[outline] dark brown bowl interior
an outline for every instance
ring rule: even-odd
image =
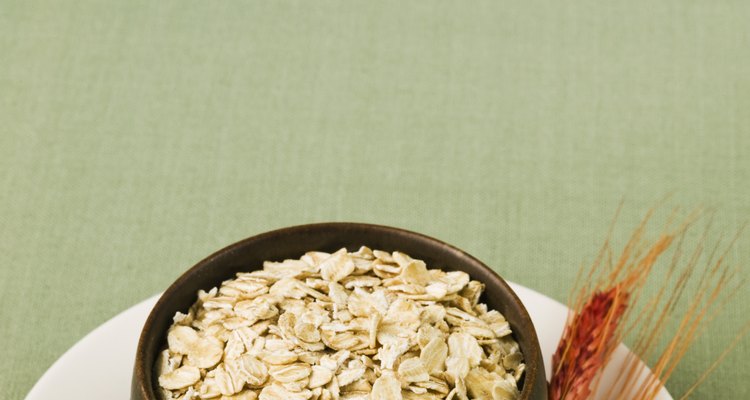
[[[441,241],[416,233],[390,227],[357,223],[322,223],[280,229],[252,237],[231,245],[207,257],[182,275],[165,291],[151,312],[143,328],[138,345],[132,381],[131,400],[158,400],[154,390],[156,380],[152,373],[155,357],[166,343],[166,331],[171,324],[173,315],[178,311],[184,312],[195,302],[199,288],[207,290],[234,276],[236,272],[260,269],[264,260],[280,260],[299,257],[311,249],[331,252],[343,247],[353,251],[363,245],[376,249],[391,251],[398,250],[425,261],[430,268],[465,271],[473,278],[484,283],[487,287],[482,299],[489,307],[503,313],[509,322],[526,360],[527,367],[522,384],[521,399],[543,400],[547,398],[546,381],[541,352],[535,330],[526,309],[506,282],[484,264],[470,255]]]

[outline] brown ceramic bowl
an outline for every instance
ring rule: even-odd
[[[220,250],[201,261],[178,278],[163,294],[151,312],[143,328],[138,345],[132,381],[131,400],[158,400],[154,390],[157,380],[152,371],[156,356],[166,344],[166,333],[177,310],[184,312],[195,302],[199,288],[207,290],[234,276],[236,272],[260,269],[264,260],[280,260],[299,257],[309,250],[333,251],[345,247],[353,251],[363,245],[376,249],[391,251],[398,250],[424,261],[431,267],[439,267],[445,270],[459,270],[467,272],[472,278],[483,282],[487,287],[482,299],[491,309],[497,309],[507,318],[524,355],[527,367],[522,381],[521,400],[547,400],[547,387],[541,352],[534,326],[523,304],[505,281],[483,263],[465,252],[440,241],[417,233],[390,227],[357,223],[323,223],[290,227],[265,233],[246,239]]]

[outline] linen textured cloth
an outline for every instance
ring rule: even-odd
[[[25,0],[0,2],[0,335],[3,345],[0,380],[3,399],[21,399],[51,363],[82,336],[123,309],[167,287],[183,271],[213,251],[248,236],[285,226],[324,221],[358,221],[397,226],[440,238],[478,257],[506,277],[564,302],[580,265],[593,260],[621,200],[625,203],[613,236],[622,240],[664,195],[673,193],[663,208],[705,206],[716,208],[712,232],[731,235],[750,215],[750,2],[740,1],[519,2],[371,1],[333,2],[77,1],[61,2]],[[685,391],[747,321],[750,290],[742,290],[708,335],[696,344],[667,386],[675,395]],[[698,399],[744,399],[750,396],[747,378],[750,343],[746,339],[695,395]],[[742,236],[728,258],[750,274],[750,235]]]

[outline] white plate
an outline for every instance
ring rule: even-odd
[[[72,347],[49,368],[27,395],[26,400],[39,400],[75,398],[84,398],[118,400],[129,400],[131,377],[135,351],[142,326],[159,297],[156,295],[136,305],[114,317],[91,332]],[[511,282],[513,288],[526,306],[536,328],[544,358],[546,373],[549,378],[551,358],[562,332],[567,314],[567,307],[539,293]],[[620,346],[613,357],[611,367],[623,362],[629,351],[624,346]],[[609,368],[610,373],[603,376],[602,386],[606,387],[615,375],[613,368]],[[668,392],[664,388],[655,399],[660,400],[673,400]],[[650,372],[645,370],[642,378],[646,378]]]

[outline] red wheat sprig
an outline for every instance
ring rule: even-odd
[[[696,293],[685,294],[704,253],[711,219],[687,261],[683,262],[682,247],[686,232],[698,218],[698,213],[693,213],[678,227],[669,229],[669,222],[656,240],[645,240],[648,223],[653,213],[652,209],[633,233],[617,259],[613,260],[609,235],[587,275],[580,272],[574,289],[567,323],[553,358],[552,375],[549,386],[549,400],[590,400],[597,391],[601,374],[622,338],[637,330],[633,352],[621,367],[616,380],[606,391],[606,399],[627,399],[650,400],[655,398],[693,342],[705,332],[707,326],[744,284],[744,280],[737,277],[737,269],[730,269],[724,261],[737,236],[717,258],[720,242],[710,249],[708,258],[695,286],[691,287]],[[664,279],[656,294],[636,310],[642,290],[660,256],[675,242],[677,245]],[[750,332],[750,323],[735,338],[680,399],[686,399],[738,342]],[[668,329],[677,305],[685,297],[691,298],[674,331]],[[640,378],[645,366],[639,358],[647,358],[656,354],[656,362],[645,380]],[[668,337],[666,345],[659,346],[661,337]],[[673,212],[668,221],[673,220],[677,212]]]
[[[614,339],[627,303],[627,293],[623,292],[616,286],[604,292],[597,292],[591,298],[574,317],[567,327],[564,335],[553,358],[554,378],[550,385],[550,399],[587,399],[591,393],[592,383],[600,372],[612,347],[617,344]]]
[[[659,257],[669,246],[675,234],[664,234],[644,252],[638,249],[638,243],[643,236],[645,221],[632,236],[621,256],[615,265],[611,267],[608,274],[597,275],[595,269],[589,273],[589,278],[579,293],[553,359],[553,376],[550,382],[549,393],[550,400],[584,400],[589,398],[596,388],[601,372],[621,340],[624,326],[623,320],[627,315],[631,302],[635,301],[652,267]]]

